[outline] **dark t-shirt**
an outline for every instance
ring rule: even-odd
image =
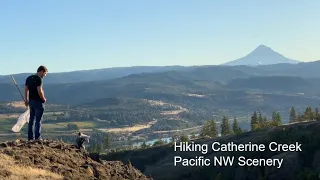
[[[29,100],[33,100],[42,101],[40,102],[44,101],[40,98],[37,88],[38,86],[42,86],[42,78],[37,75],[33,75],[29,76],[26,80],[26,81],[25,85],[28,86],[29,92]]]

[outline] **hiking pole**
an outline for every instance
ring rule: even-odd
[[[18,85],[13,76],[11,76],[12,79],[18,90],[20,94],[22,99],[23,99],[24,102],[26,102],[21,92],[19,87],[18,86]]]

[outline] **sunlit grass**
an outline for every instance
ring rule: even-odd
[[[0,161],[2,162],[0,166],[0,169],[3,173],[5,170],[9,176],[5,178],[1,178],[3,179],[10,180],[16,180],[20,179],[33,180],[38,179],[49,180],[54,180],[63,179],[62,175],[56,174],[46,170],[19,165],[15,164],[15,160],[12,158],[6,155],[2,154],[0,154]]]
[[[80,128],[91,128],[95,127],[95,124],[92,122],[83,122],[73,121],[69,121],[71,122],[57,123],[58,125],[67,126],[68,123],[75,124]]]

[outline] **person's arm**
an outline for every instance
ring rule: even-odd
[[[24,93],[25,97],[25,104],[27,108],[28,106],[29,100],[29,96],[28,95],[29,89],[27,84],[28,78],[25,83],[25,89]]]
[[[45,98],[42,86],[42,79],[40,79],[37,84],[37,90],[40,97],[43,101],[45,103],[46,102],[46,98]]]
[[[28,94],[28,92],[29,90],[27,85],[25,85],[25,93],[24,91],[25,97],[25,105],[28,106],[29,99]]]
[[[37,87],[38,93],[40,97],[43,101],[44,103],[46,101],[43,90],[42,86],[39,86]]]

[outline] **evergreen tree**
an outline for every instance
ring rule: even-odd
[[[180,142],[188,142],[189,141],[189,137],[185,135],[181,135],[179,139],[180,139]]]
[[[218,135],[218,130],[217,125],[215,120],[211,120],[209,124],[210,124],[210,129],[209,127],[210,134],[209,132],[210,136],[211,137],[217,137]]]
[[[141,148],[143,148],[143,149],[147,147],[147,145],[145,141],[141,144]]]
[[[234,117],[234,119],[232,129],[235,134],[239,134],[242,133],[242,129],[239,127],[236,117]]]
[[[266,116],[264,116],[263,119],[264,128],[270,128],[272,124],[270,124],[270,121],[268,121]]]
[[[202,131],[200,135],[202,137],[208,136],[211,137],[209,135],[210,121],[205,121],[203,127],[202,126]]]
[[[276,121],[277,119],[276,123],[277,121],[277,126],[283,125],[282,124],[282,119],[279,112],[278,112],[276,117],[277,117]]]
[[[201,135],[203,137],[208,136],[213,138],[218,136],[218,132],[216,122],[215,120],[209,120],[207,121],[206,121],[203,127]]]
[[[170,142],[175,142],[175,137],[173,135],[170,139]],[[202,134],[201,132],[200,137]]]
[[[97,152],[98,151],[97,146],[97,144],[93,142],[92,144],[91,151],[92,152]]]
[[[315,118],[315,114],[312,109],[312,107],[309,107],[309,114],[310,120],[314,120]]]
[[[102,145],[104,145],[104,149],[109,149],[110,145],[110,141],[109,136],[106,136],[104,140],[104,144]]]
[[[267,122],[267,118],[268,117],[264,116],[263,121],[264,124],[268,123]]]
[[[252,116],[251,119],[251,129],[252,131],[257,130],[259,126],[258,117],[256,111],[255,111]]]
[[[303,122],[304,120],[304,115],[303,115],[299,113],[298,116],[298,122]]]
[[[223,116],[221,126],[221,135],[224,136],[222,135],[227,135],[231,133],[231,131],[228,117],[227,116]]]
[[[281,119],[280,113],[274,112],[272,114],[272,124],[275,126],[280,126],[282,124]]]
[[[274,112],[272,112],[272,120],[273,122],[277,120],[276,119],[277,114],[274,110]]]
[[[308,121],[310,118],[308,112],[309,114],[309,108],[308,106],[305,110],[304,115],[304,121]]]
[[[314,119],[314,115],[311,107],[307,107],[304,114],[304,120],[306,121],[310,121]]]
[[[153,147],[154,146],[164,145],[166,143],[161,139],[159,139],[153,143]]]
[[[259,109],[258,113],[259,113],[258,121],[259,127],[260,129],[264,128],[264,124],[262,115]]]
[[[315,115],[314,116],[316,117],[314,117],[318,122],[320,120],[320,116],[319,109],[317,108],[315,108]]]
[[[95,146],[95,151],[93,152],[100,153],[102,152],[102,148],[100,143],[96,143]]]
[[[291,107],[290,110],[290,114],[289,121],[290,123],[297,122],[297,115],[294,107]]]

